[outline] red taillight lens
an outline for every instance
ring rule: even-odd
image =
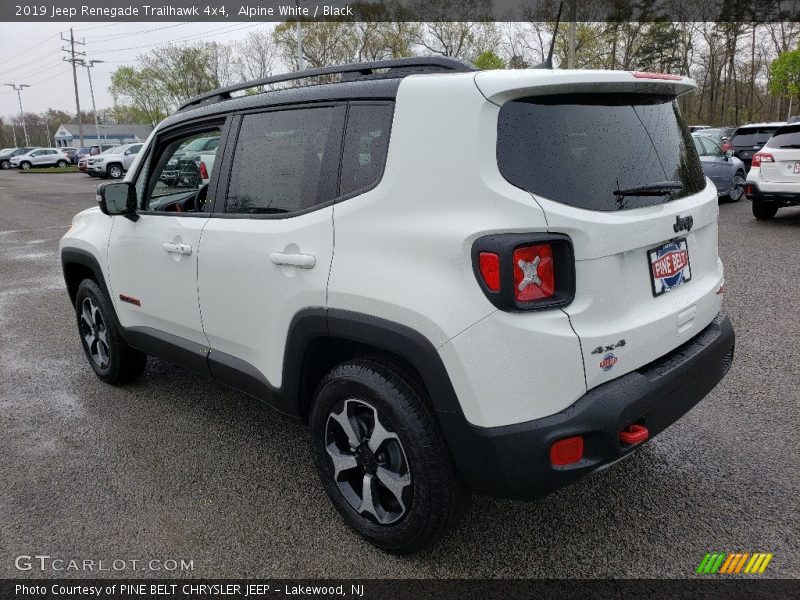
[[[550,449],[550,461],[553,466],[563,466],[575,463],[582,459],[584,450],[584,441],[582,436],[575,436],[562,439],[553,443]]]
[[[497,254],[489,252],[481,252],[479,255],[479,266],[480,272],[485,284],[491,291],[496,292],[500,291],[501,287],[500,278],[500,259]]]
[[[201,161],[199,164],[199,171],[201,179],[209,179],[209,177],[207,169],[205,162]]]
[[[530,302],[552,297],[555,292],[555,281],[553,263],[553,250],[551,244],[538,244],[517,248],[513,253],[513,262],[514,274],[513,278],[515,299],[519,302]]]
[[[745,190],[745,196],[749,199],[751,199],[753,195],[754,189],[752,184],[746,184],[745,187],[744,192]]]
[[[751,167],[760,167],[762,163],[773,163],[774,159],[773,155],[767,153],[763,153],[759,152],[759,153],[754,154],[752,158]]]

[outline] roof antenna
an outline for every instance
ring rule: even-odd
[[[553,64],[552,59],[554,51],[558,29],[559,28],[560,18],[563,6],[563,2],[560,2],[558,10],[552,39],[548,55],[545,61],[533,68],[540,69],[553,69]]]

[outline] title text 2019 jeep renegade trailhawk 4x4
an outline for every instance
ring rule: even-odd
[[[411,552],[437,539],[455,520],[470,490],[517,499],[534,499],[624,457],[684,414],[719,382],[732,362],[735,336],[729,319],[720,315],[724,274],[717,250],[717,193],[705,178],[675,97],[692,89],[692,81],[677,76],[630,72],[531,70],[478,72],[457,61],[430,58],[389,61],[302,72],[219,90],[194,98],[155,130],[123,181],[98,187],[99,208],[78,213],[60,248],[66,282],[88,362],[102,380],[118,384],[142,374],[147,354],[161,356],[264,400],[278,411],[308,422],[316,464],[326,491],[345,520],[372,543],[393,552]],[[160,176],[193,139],[219,137],[215,150],[197,156],[175,183]],[[233,91],[276,83],[283,88],[234,98]],[[285,87],[290,80],[315,78],[316,85]]]

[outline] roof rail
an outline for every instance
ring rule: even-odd
[[[341,81],[353,81],[361,79],[390,78],[404,77],[413,74],[445,71],[466,72],[478,70],[473,65],[455,59],[444,57],[412,57],[350,64],[299,71],[238,83],[197,95],[180,106],[177,112],[230,99],[232,93],[252,88],[281,82],[304,79],[333,74],[342,74]],[[385,70],[385,73],[375,72]]]

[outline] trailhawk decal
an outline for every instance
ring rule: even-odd
[[[691,269],[689,259],[687,239],[681,238],[667,243],[657,248],[648,251],[648,255],[653,295],[658,296],[675,288],[691,280]]]

